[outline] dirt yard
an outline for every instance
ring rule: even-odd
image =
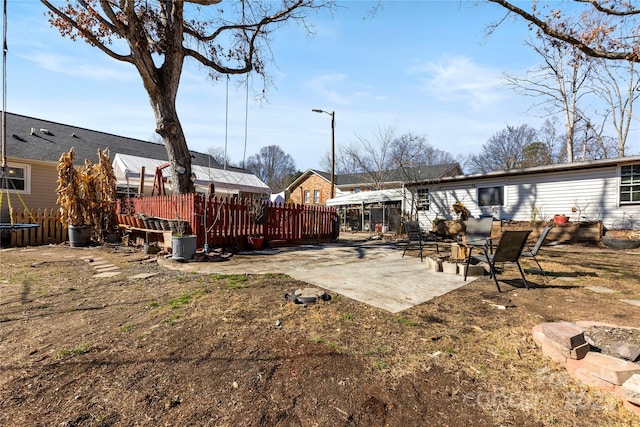
[[[0,426],[402,426],[570,426],[640,426],[640,420],[622,407],[612,395],[582,385],[542,355],[531,336],[531,328],[540,322],[590,320],[640,328],[640,308],[619,300],[640,298],[640,251],[621,251],[590,245],[544,247],[539,258],[551,279],[546,286],[540,275],[527,275],[537,286],[530,290],[503,284],[501,295],[487,276],[450,293],[396,315],[334,294],[331,300],[306,307],[287,300],[284,295],[307,285],[282,275],[252,275],[250,264],[245,275],[201,275],[162,270],[151,256],[128,248],[100,247],[83,249],[59,246],[0,250]],[[94,278],[99,257],[119,267],[121,274],[111,278]],[[603,295],[583,288],[594,284],[618,291]],[[517,269],[508,267],[504,277],[517,277]],[[129,279],[139,273],[158,273],[148,278]]]

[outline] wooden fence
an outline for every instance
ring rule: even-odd
[[[59,209],[36,209],[28,211],[24,209],[18,209],[12,208],[12,215],[14,224],[38,224],[38,227],[32,228],[21,228],[17,227],[3,232],[10,235],[10,246],[34,246],[61,243],[68,240],[68,236],[66,224],[62,224],[59,219]]]
[[[196,194],[157,196],[121,199],[118,203],[117,213],[133,216],[143,213],[151,217],[187,221],[193,234],[197,235],[197,245],[202,248],[206,242],[211,246],[225,246],[242,247],[247,244],[247,237],[251,235],[261,235],[272,245],[298,244],[307,242],[330,241],[337,236],[337,214],[335,209],[319,205],[282,205],[264,201],[260,203],[264,210],[264,217],[257,222],[254,214],[256,210],[255,202],[248,199],[230,198],[221,198]],[[39,224],[34,228],[17,228],[3,231],[3,241],[10,241],[12,247],[45,245],[61,243],[68,240],[67,226],[59,221],[59,209],[45,209],[31,210],[31,214],[26,210],[12,208],[14,224]]]
[[[335,209],[319,205],[282,205],[265,201],[257,202],[248,199],[230,198],[222,198],[197,194],[187,195],[155,196],[139,198],[127,198],[119,201],[117,213],[131,215],[145,214],[152,217],[174,220],[188,221],[193,234],[198,235],[197,244],[200,248],[206,243],[212,246],[245,246],[249,235],[261,235],[272,244],[294,244],[310,241],[329,241],[337,236],[337,214]],[[264,209],[264,218],[256,220],[256,202]]]

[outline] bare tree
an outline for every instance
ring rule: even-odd
[[[507,126],[507,128],[494,134],[483,146],[480,154],[473,156],[471,162],[471,173],[483,173],[527,167],[532,165],[526,162],[525,151],[533,144],[538,142],[537,135],[537,130],[527,125],[516,126]]]
[[[541,106],[545,109],[546,113],[551,115],[561,113],[564,118],[565,128],[566,162],[573,162],[574,140],[576,124],[582,115],[579,106],[580,101],[589,91],[588,80],[590,76],[592,63],[578,49],[565,45],[547,37],[541,37],[539,45],[532,42],[526,43],[545,61],[542,65],[528,72],[526,77],[506,76],[507,82],[516,89],[541,100],[535,107]]]
[[[345,147],[343,154],[346,163],[358,169],[353,171],[363,173],[369,176],[376,190],[382,189],[382,184],[388,180],[388,176],[394,168],[393,149],[393,143],[395,136],[395,128],[391,127],[382,127],[378,126],[375,142],[358,136],[358,142]]]
[[[538,130],[538,141],[545,145],[545,151],[549,157],[549,164],[556,164],[564,162],[566,157],[566,147],[563,149],[566,137],[558,131],[559,124],[557,116],[553,116],[546,119],[543,124]],[[545,165],[543,162],[539,166]]]
[[[97,48],[115,60],[128,63],[135,67],[148,94],[156,120],[156,132],[162,136],[172,168],[172,177],[181,194],[193,191],[191,179],[191,160],[186,140],[176,109],[176,98],[185,59],[191,59],[207,68],[213,77],[232,74],[245,75],[253,71],[266,78],[265,62],[270,52],[268,46],[273,31],[288,21],[305,21],[305,12],[315,8],[332,6],[330,0],[237,1],[224,8],[216,6],[222,0],[68,0],[59,8],[48,0],[40,0],[49,9],[49,22],[59,29],[62,36],[75,40],[80,39]],[[121,40],[125,43],[113,43]]]
[[[269,186],[276,193],[281,191],[292,181],[291,178],[296,172],[295,162],[291,156],[287,154],[277,145],[270,145],[260,149],[259,153],[251,156],[247,159],[246,165],[246,169],[253,173]]]
[[[223,167],[230,166],[231,164],[230,158],[228,156],[225,149],[222,147],[209,147],[207,152],[212,159],[219,165]]]
[[[558,6],[558,2],[543,2],[539,1],[525,2],[502,0],[488,0],[499,5],[528,22],[531,28],[536,28],[539,36],[544,35],[575,47],[589,57],[640,62],[640,39],[637,35],[638,24],[640,20],[640,10],[634,2],[626,1],[598,0],[571,0],[571,14],[565,12]],[[497,27],[499,23],[489,27],[490,32]],[[527,5],[528,9],[523,9],[519,5]]]
[[[633,105],[640,95],[640,76],[635,68],[635,62],[614,62],[599,60],[594,68],[592,90],[599,98],[606,101],[608,108],[603,114],[597,114],[596,117],[602,117],[611,124],[616,133],[617,145],[616,149],[618,157],[624,157],[627,137],[631,126],[633,115]],[[599,143],[605,157],[610,157],[607,152],[605,138],[602,134],[598,134]],[[590,121],[589,126],[596,128],[596,124]]]
[[[341,145],[336,147],[335,158],[335,168],[334,170],[336,175],[341,175],[361,172],[365,172],[360,167],[358,163],[354,161],[354,158],[347,153],[347,149]],[[324,171],[331,171],[331,154],[329,150],[319,159],[319,166]]]

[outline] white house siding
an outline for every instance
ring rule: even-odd
[[[456,218],[450,208],[455,201],[461,201],[470,211],[473,217],[488,213],[498,219],[522,221],[549,220],[556,214],[564,214],[570,217],[570,221],[593,220],[600,220],[608,229],[623,226],[640,229],[640,205],[619,205],[619,167],[614,164],[605,167],[568,171],[550,172],[470,179],[438,183],[431,188],[431,202],[429,211],[420,211],[419,219],[423,225],[427,225],[437,217],[448,219]],[[504,186],[504,206],[477,206],[477,188],[493,186]]]

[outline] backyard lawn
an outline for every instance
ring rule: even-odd
[[[284,294],[307,285],[280,274],[252,275],[249,263],[246,275],[205,275],[161,269],[153,257],[129,248],[100,247],[81,249],[61,245],[0,250],[0,426],[106,426],[110,425],[237,426],[453,426],[640,425],[640,417],[631,414],[610,394],[583,385],[542,354],[532,337],[531,328],[543,322],[590,320],[640,328],[640,308],[620,300],[640,300],[640,250],[625,251],[604,248],[594,243],[544,247],[538,258],[551,278],[546,285],[540,275],[528,274],[533,290],[503,284],[501,294],[488,276],[396,315],[332,293],[332,300],[305,307],[287,300]],[[122,273],[112,277],[96,278],[96,259],[104,259]],[[587,286],[601,286],[617,291],[613,293],[592,292]],[[516,268],[505,271],[508,277],[518,278]]]

